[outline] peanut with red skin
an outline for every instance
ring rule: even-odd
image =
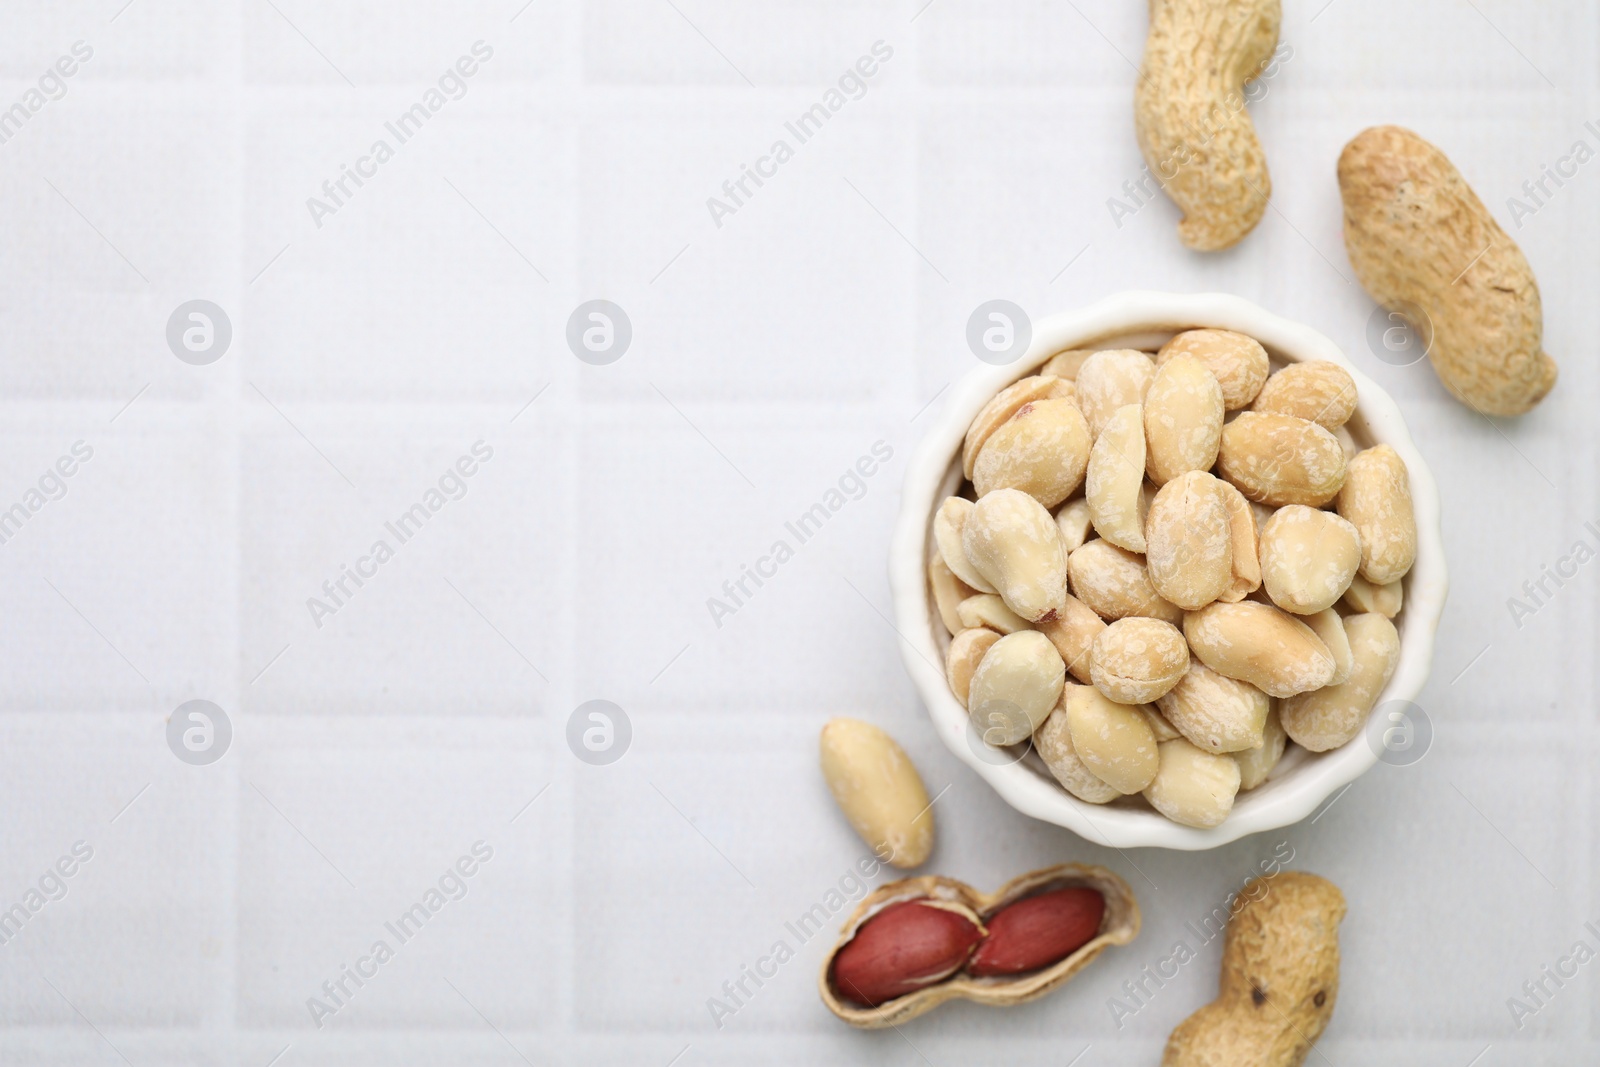
[[[1105,909],[1105,898],[1092,888],[1071,887],[1038,894],[1009,904],[988,919],[988,936],[979,945],[967,966],[968,973],[978,977],[1021,974],[1054,964],[1074,952],[1097,934]]]
[[[838,992],[856,1003],[872,1007],[948,978],[962,968],[987,931],[974,913],[959,904],[923,899],[894,903],[865,922],[833,961],[832,980]]]

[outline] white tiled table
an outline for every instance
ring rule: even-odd
[[[1214,991],[1216,943],[1118,1028],[1107,1003],[1277,849],[1342,885],[1350,901],[1339,1012],[1312,1062],[1449,1066],[1594,1062],[1600,1051],[1594,964],[1517,1029],[1507,1005],[1595,921],[1596,566],[1588,565],[1519,629],[1505,606],[1595,520],[1600,164],[1590,164],[1515,233],[1538,272],[1561,386],[1533,415],[1492,426],[1448,399],[1426,368],[1381,365],[1363,339],[1370,305],[1345,260],[1333,166],[1342,143],[1368,123],[1401,122],[1444,146],[1505,224],[1508,198],[1600,120],[1600,20],[1591,4],[1499,0],[1288,0],[1283,39],[1295,49],[1254,111],[1272,162],[1275,208],[1240,249],[1204,258],[1181,249],[1164,199],[1115,224],[1105,202],[1140,171],[1128,106],[1146,15],[1138,2],[637,0],[315,4],[305,0],[13,3],[0,52],[0,110],[81,39],[94,54],[0,153],[0,510],[82,440],[94,455],[0,550],[0,909],[20,901],[78,840],[94,853],[0,951],[0,1062],[7,1064],[476,1064],[1155,1063],[1167,1031]],[[1313,822],[1200,855],[1107,851],[1013,813],[932,739],[898,661],[883,564],[902,471],[933,397],[972,364],[962,333],[973,306],[1001,295],[1040,315],[1132,288],[1230,290],[1325,331],[1401,401],[1443,492],[1453,589],[1425,706],[1438,737],[1421,764],[1376,768]],[[1110,865],[1142,896],[1145,933],[1048,1000],[1005,1013],[957,1003],[896,1033],[856,1034],[825,1013],[814,994],[819,937],[718,1028],[706,1005],[846,875],[861,852],[815,773],[816,730],[835,713],[882,722],[909,748],[941,802],[936,870],[985,886],[1068,858]],[[845,107],[719,228],[705,203],[881,39],[894,53]],[[705,605],[881,440],[894,458],[720,628]],[[305,206],[480,39],[493,57],[319,229]],[[319,628],[306,606],[480,440],[494,457]],[[319,1029],[306,1006],[481,840],[493,857]],[[198,297],[222,306],[235,331],[229,352],[208,367],[180,363],[163,337],[172,309]],[[597,296],[626,308],[634,343],[612,366],[582,364],[563,341],[568,314]],[[186,766],[165,745],[166,716],[197,697],[225,708],[235,735],[219,763]],[[624,759],[590,767],[568,750],[568,714],[597,697],[624,707],[634,734]]]

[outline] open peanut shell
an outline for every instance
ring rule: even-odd
[[[1010,1006],[1040,998],[1065,983],[1110,945],[1126,945],[1138,935],[1141,923],[1140,909],[1126,881],[1103,867],[1079,864],[1064,864],[1017,876],[992,894],[982,893],[959,881],[935,875],[914,877],[888,883],[866,896],[842,928],[839,939],[825,957],[819,978],[820,997],[831,1012],[851,1025],[866,1029],[884,1028],[909,1021],[957,997],[993,1006]],[[1098,933],[1080,948],[1050,966],[1024,974],[979,978],[960,970],[950,978],[873,1007],[863,1007],[841,996],[831,983],[834,959],[867,920],[895,902],[929,898],[963,904],[986,920],[1008,904],[1037,893],[1071,887],[1091,887],[1104,897],[1105,909]]]

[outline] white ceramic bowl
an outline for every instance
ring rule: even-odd
[[[1363,734],[1337,750],[1313,755],[1293,747],[1265,784],[1240,795],[1229,817],[1218,828],[1198,829],[1176,824],[1136,800],[1096,806],[1075,799],[1057,784],[1035,752],[1017,760],[984,744],[969,724],[967,713],[948,688],[943,666],[948,641],[926,584],[933,510],[961,484],[960,453],[965,432],[980,408],[1004,386],[1032,373],[1054,353],[1073,348],[1155,348],[1180,330],[1202,327],[1226,328],[1257,338],[1276,364],[1319,359],[1338,363],[1351,372],[1359,391],[1358,407],[1347,427],[1360,447],[1387,442],[1403,459],[1409,472],[1418,532],[1417,562],[1406,578],[1404,609],[1396,619],[1401,639],[1399,664],[1379,702],[1415,699],[1428,675],[1437,626],[1447,592],[1436,483],[1413,443],[1397,405],[1385,391],[1355,368],[1332,341],[1310,328],[1279,317],[1235,296],[1134,291],[1115,295],[1083,309],[1037,320],[1027,354],[1007,366],[978,366],[956,384],[940,416],[910,460],[891,550],[890,576],[904,661],[942,741],[1020,812],[1070,829],[1091,842],[1118,848],[1152,846],[1188,850],[1210,849],[1250,834],[1294,824],[1377,762],[1377,752]]]

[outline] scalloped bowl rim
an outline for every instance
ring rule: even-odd
[[[1436,482],[1417,450],[1394,398],[1354,366],[1333,341],[1322,334],[1230,294],[1133,291],[1112,295],[1084,308],[1037,319],[1026,354],[1008,365],[979,365],[956,382],[937,419],[909,459],[890,555],[890,579],[902,658],[938,734],[948,748],[1020,812],[1073,831],[1089,841],[1113,848],[1154,846],[1182,850],[1211,849],[1254,833],[1293,825],[1312,813],[1324,800],[1371,768],[1379,757],[1362,734],[1339,749],[1307,757],[1243,797],[1220,826],[1204,830],[1180,825],[1151,810],[1083,803],[1026,762],[992,763],[978,757],[982,744],[969,725],[967,713],[949,689],[925,572],[932,513],[945,492],[967,429],[981,407],[1003,387],[1037,369],[1053,354],[1073,348],[1118,346],[1103,343],[1162,337],[1184,329],[1207,327],[1229,329],[1255,337],[1277,361],[1328,360],[1344,366],[1355,380],[1360,398],[1351,424],[1375,443],[1388,443],[1403,458],[1409,472],[1418,534],[1417,560],[1408,576],[1398,666],[1377,704],[1399,699],[1413,702],[1426,682],[1448,586],[1440,526],[1440,506]]]

